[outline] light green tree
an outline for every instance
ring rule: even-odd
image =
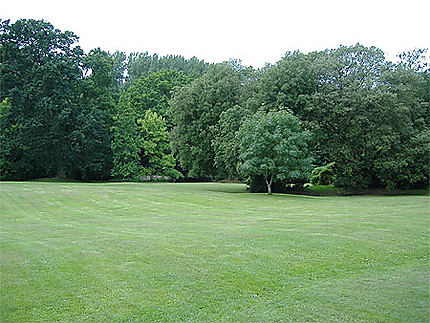
[[[166,120],[163,116],[167,114],[168,102],[175,88],[183,85],[186,80],[185,76],[180,72],[163,70],[139,79],[130,86],[127,91],[122,93],[114,119],[112,147],[113,157],[113,166],[112,175],[117,178],[128,179],[134,179],[140,176],[148,176],[161,175],[176,178],[182,175],[172,167],[177,163],[170,152]]]
[[[311,168],[311,160],[308,149],[308,144],[310,137],[310,133],[301,129],[300,120],[289,112],[283,110],[274,112],[257,112],[243,123],[238,133],[240,154],[238,168],[239,172],[245,176],[264,176],[267,187],[268,194],[272,194],[272,184],[275,179],[284,181],[301,179],[308,176]]]
[[[141,175],[148,176],[168,176],[176,179],[182,176],[180,172],[174,169],[176,161],[170,150],[168,137],[168,133],[165,119],[150,110],[147,110],[144,117],[137,121],[139,128],[139,139],[141,147],[139,155],[140,155]]]

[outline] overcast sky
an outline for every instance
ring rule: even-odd
[[[211,1],[198,0],[108,1],[77,0],[71,1],[49,1],[37,0],[27,1],[14,0],[1,2],[1,18],[14,20],[22,18],[44,19],[50,22],[58,29],[72,31],[80,37],[80,45],[87,51],[96,47],[109,51],[121,50],[129,53],[135,51],[164,54],[179,54],[188,58],[195,56],[210,62],[219,62],[232,58],[241,59],[244,64],[260,68],[266,62],[273,63],[280,59],[286,51],[300,50],[304,52],[334,48],[340,45],[352,45],[359,42],[367,46],[376,46],[384,50],[388,59],[393,60],[398,52],[409,49],[430,47],[429,0],[388,1],[382,0],[316,0],[278,1],[274,0],[248,1],[221,0]]]

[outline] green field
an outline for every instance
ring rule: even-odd
[[[104,184],[74,183],[3,183],[1,187],[1,322],[138,322],[142,321],[245,322],[363,321],[382,322],[428,322],[430,318],[430,278],[429,255],[430,217],[428,196],[347,196],[313,197],[308,196],[251,194],[241,184],[108,183]]]

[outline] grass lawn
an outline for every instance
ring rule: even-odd
[[[36,322],[40,321],[95,322],[187,321],[200,322],[260,322],[317,321],[428,322],[430,318],[430,286],[429,245],[430,227],[430,196],[343,196],[313,197],[309,196],[250,194],[239,184],[196,183],[110,183],[102,184],[76,183],[4,182],[0,184],[1,220],[1,322]]]

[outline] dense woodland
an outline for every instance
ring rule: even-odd
[[[289,52],[278,62],[260,69],[244,66],[238,61],[210,64],[196,58],[186,59],[181,56],[160,56],[146,52],[127,55],[120,51],[109,53],[97,48],[85,54],[78,44],[78,38],[73,32],[57,30],[47,21],[21,20],[12,23],[8,20],[1,20],[0,35],[0,175],[2,180],[23,180],[54,176],[84,180],[209,180],[230,179],[249,180],[253,191],[281,191],[289,184],[301,185],[309,182],[355,189],[377,188],[394,189],[428,188],[430,168],[430,70],[425,57],[426,50],[414,50],[400,54],[398,63],[387,62],[381,49],[357,45],[307,53]]]

